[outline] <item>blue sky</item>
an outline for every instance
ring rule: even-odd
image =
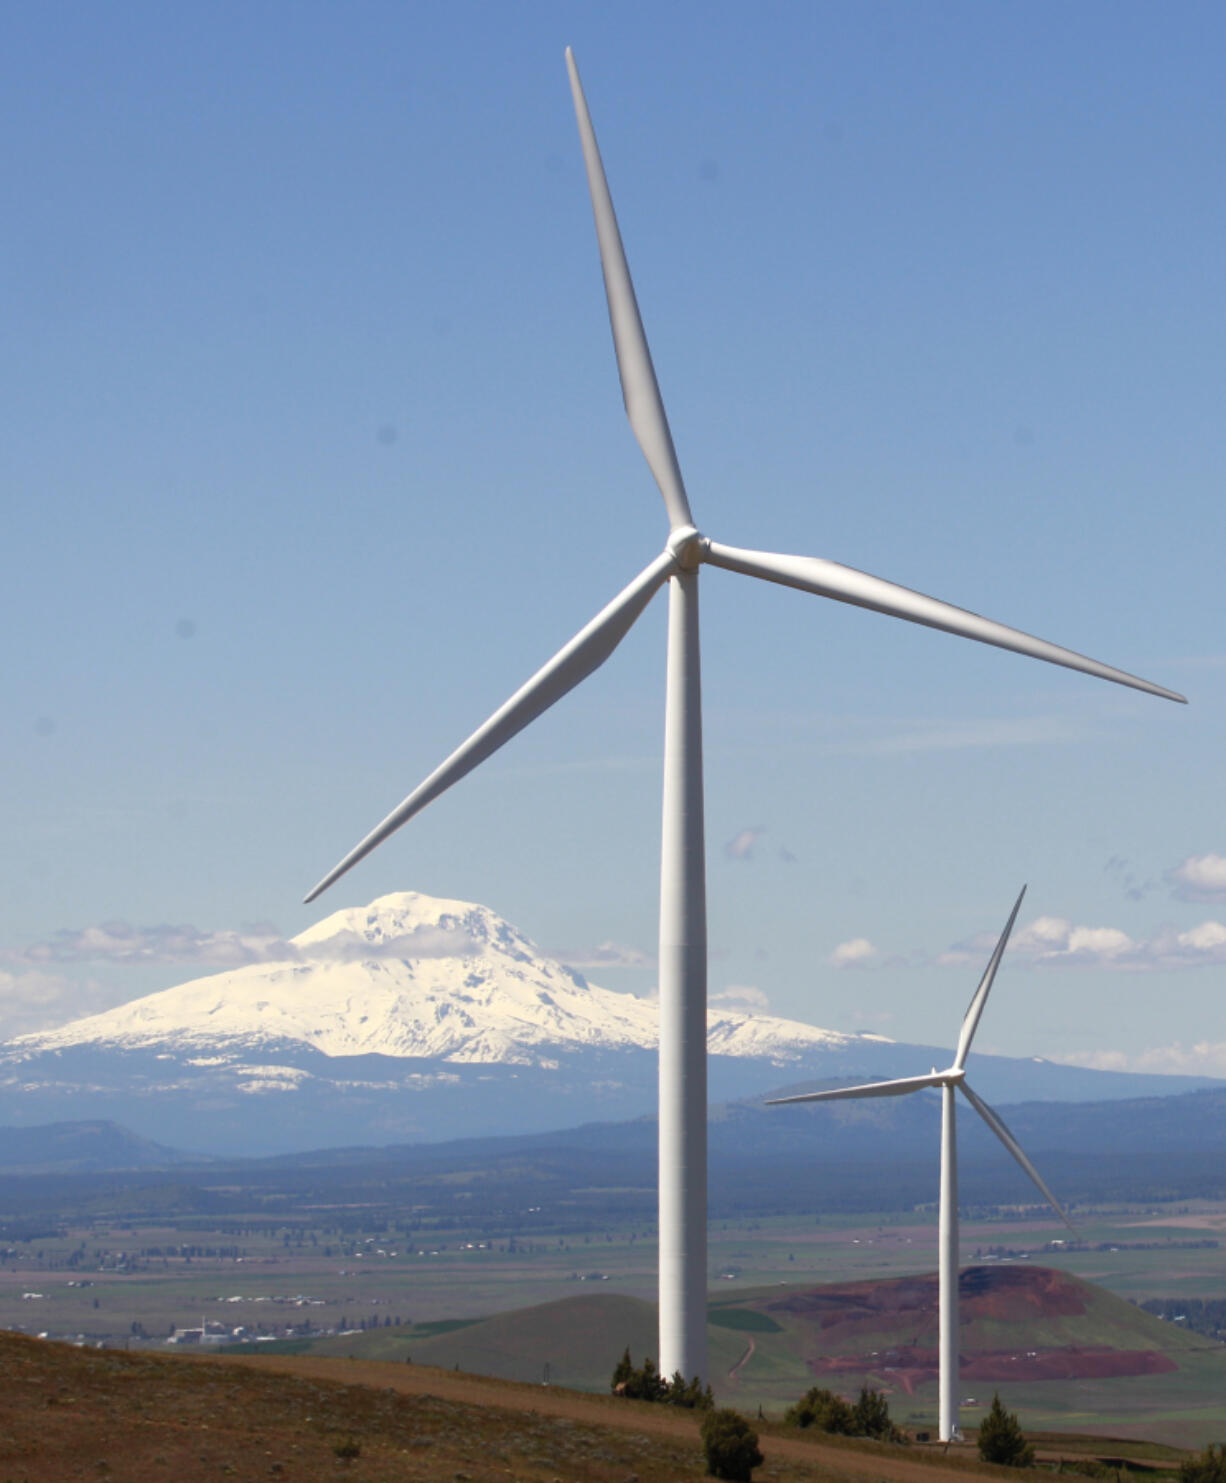
[[[6,18],[0,73],[5,138],[0,473],[5,491],[4,891],[0,892],[0,1034],[167,985],[205,970],[210,935],[261,922],[289,935],[316,919],[302,892],[658,551],[664,511],[622,413],[562,49],[576,48],[698,526],[727,543],[828,556],[945,598],[1187,692],[1187,709],[851,609],[708,570],[703,585],[713,993],[748,992],[780,1014],[907,1038],[951,1039],[978,972],[978,934],[995,932],[1024,880],[1023,940],[980,1034],[984,1049],[1226,1069],[1226,919],[1221,472],[1226,463],[1223,297],[1226,15],[1215,5],[255,5],[31,6]],[[604,670],[324,897],[327,909],[407,888],[483,901],[575,961],[648,958],[589,970],[608,987],[650,990],[656,909],[664,601],[660,598]],[[149,950],[135,963],[85,929],[127,923]],[[206,946],[166,948],[165,924],[190,924]]]

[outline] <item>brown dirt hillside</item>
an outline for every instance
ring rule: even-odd
[[[309,1483],[344,1479],[346,1483],[507,1483],[668,1483],[705,1477],[694,1416],[661,1408],[399,1364],[270,1356],[250,1361],[87,1350],[0,1333],[0,1478],[7,1483],[52,1483],[103,1478],[120,1483],[190,1483],[221,1478]],[[762,1483],[871,1480],[875,1483],[964,1483],[973,1466],[923,1461],[898,1449],[763,1435],[767,1464],[755,1474]],[[351,1437],[361,1453],[348,1462],[336,1452]]]
[[[1059,1269],[1020,1265],[964,1268],[959,1276],[959,1308],[963,1381],[983,1383],[1091,1379],[1171,1373],[1180,1368],[1170,1349],[1188,1346],[1187,1336],[1090,1283]],[[938,1370],[938,1284],[934,1275],[839,1284],[769,1295],[755,1305],[767,1314],[799,1322],[807,1332],[804,1357],[815,1376],[871,1375],[875,1381],[913,1394],[918,1386],[936,1381]]]

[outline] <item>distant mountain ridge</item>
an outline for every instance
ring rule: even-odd
[[[28,1125],[86,1118],[112,1120],[148,1136],[209,1155],[271,1155],[345,1144],[388,1144],[543,1131],[650,1115],[656,1104],[657,1004],[590,984],[583,975],[541,952],[525,935],[485,906],[404,891],[331,914],[287,944],[284,958],[199,978],[49,1031],[24,1035],[0,1047],[0,1123]],[[780,1084],[906,1075],[948,1059],[948,1049],[898,1044],[878,1035],[842,1033],[772,1016],[719,1007],[708,1012],[709,1094],[716,1103],[759,1096]],[[1087,1070],[1031,1059],[975,1056],[975,1085],[993,1102],[1081,1101],[1168,1094],[1215,1084],[1208,1078],[1143,1076]]]
[[[28,1127],[10,1127],[0,1130],[0,1174],[65,1173],[162,1169],[192,1162],[189,1155],[142,1137],[108,1120],[93,1120]]]
[[[200,1158],[154,1143],[113,1124],[95,1121],[0,1129],[0,1210],[28,1212],[42,1202],[112,1188],[90,1180],[106,1171],[125,1172],[129,1189],[166,1190],[169,1173],[175,1205],[240,1211],[252,1208],[252,1189],[284,1200],[366,1207],[404,1199],[448,1218],[474,1219],[478,1210],[497,1223],[532,1200],[540,1221],[603,1223],[610,1198],[623,1216],[632,1207],[650,1221],[656,1197],[657,1123],[648,1115],[621,1122],[597,1122],[561,1129],[454,1137],[444,1125],[434,1141],[375,1145],[367,1128],[365,1142],[339,1146],[334,1118],[329,1142],[308,1150],[253,1157],[250,1143],[235,1157]],[[938,1183],[939,1093],[913,1097],[786,1106],[765,1106],[760,1097],[712,1106],[709,1126],[712,1217],[753,1209],[770,1214],[811,1210],[878,1211],[934,1205]],[[1086,1204],[1223,1198],[1226,1193],[1226,1087],[1168,1096],[1086,1103],[1031,1102],[997,1107],[1062,1200],[1075,1210]],[[1033,1187],[978,1119],[964,1121],[959,1134],[961,1199],[968,1206],[1033,1204]],[[1189,1230],[1188,1245],[1213,1235],[1217,1232]],[[249,1118],[253,1104],[248,1097],[240,1106]],[[29,1175],[56,1176],[40,1184]]]

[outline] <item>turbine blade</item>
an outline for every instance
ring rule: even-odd
[[[591,197],[613,337],[626,410],[633,431],[664,498],[672,529],[693,524],[691,513],[656,378],[596,138],[572,52],[567,48],[566,59]]]
[[[303,898],[308,904],[425,806],[486,759],[594,671],[609,657],[676,565],[675,557],[667,550],[656,559],[470,737]]]
[[[1185,704],[1185,696],[1110,666],[915,591],[825,559],[743,550],[707,541],[701,558],[719,567],[786,585],[1027,655]]]
[[[1076,1231],[1069,1217],[998,1114],[975,1093],[966,1082],[962,1080],[960,1088],[977,1112],[1027,1174],[1053,1209],[1070,1231]]]
[[[1027,886],[1023,886],[965,1015],[953,1064],[958,1070],[963,1068],[981,1016],[1026,891]]]
[[[947,1073],[934,1073],[928,1075],[860,1085],[847,1088],[839,1088],[767,1100],[765,1105],[780,1105],[842,1099],[898,1096],[929,1087],[942,1086],[948,1079]]]

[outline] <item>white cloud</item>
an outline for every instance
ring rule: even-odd
[[[1179,941],[1185,947],[1194,951],[1209,953],[1218,953],[1226,943],[1226,926],[1216,921],[1206,921],[1199,926],[1179,935]]]
[[[634,947],[606,940],[595,947],[571,950],[563,949],[550,949],[550,956],[571,967],[579,969],[598,969],[602,967],[647,967],[654,963],[653,957]]]
[[[163,924],[144,928],[114,921],[75,930],[64,929],[47,940],[5,955],[12,961],[38,964],[104,961],[123,963],[195,963],[218,967],[234,967],[253,962],[282,961],[295,956],[296,950],[272,927],[263,924],[239,930],[209,931],[186,925]]]
[[[1135,971],[1179,969],[1226,963],[1226,925],[1212,919],[1182,931],[1170,926],[1161,927],[1149,938],[1134,939],[1118,927],[1078,925],[1063,917],[1042,916],[1015,932],[1009,947],[1009,957],[1036,967],[1087,967]],[[957,966],[985,960],[996,940],[992,933],[980,933],[952,947],[936,959],[942,966]]]
[[[761,826],[742,830],[724,845],[724,853],[729,859],[748,860],[752,859],[754,846],[766,831]]]
[[[1051,955],[1072,957],[1096,963],[1112,962],[1136,951],[1137,946],[1128,935],[1119,929],[1108,927],[1092,927],[1078,926],[1070,929],[1066,946],[1062,949],[1055,949]]]
[[[50,939],[1,955],[10,962],[33,965],[103,962],[126,964],[188,964],[223,969],[267,962],[348,961],[363,958],[429,958],[470,955],[473,942],[464,932],[422,926],[411,933],[374,943],[357,933],[340,933],[302,948],[285,938],[270,924],[258,924],[235,930],[207,930],[188,925],[164,924],[140,928],[124,922],[110,922],[80,929],[58,931]]]
[[[1011,939],[1011,949],[1018,952],[1041,953],[1066,949],[1072,928],[1066,919],[1050,916],[1040,916],[1027,926],[1019,930]],[[994,945],[995,939],[985,936],[980,941],[986,941],[989,949]]]
[[[839,969],[866,966],[878,958],[878,950],[867,938],[857,937],[839,944],[830,954],[827,961],[834,967]]]
[[[1190,901],[1205,901],[1226,900],[1226,856],[1213,853],[1188,857],[1168,873],[1168,877],[1174,888],[1174,894],[1180,899]]]
[[[875,738],[866,742],[861,749],[876,755],[904,755],[916,752],[1059,744],[1084,739],[1088,732],[1084,723],[1065,716],[1040,715],[1031,717],[959,719],[914,723],[890,736]]]
[[[59,974],[36,968],[15,974],[0,969],[0,1039],[9,1039],[21,1034],[44,1029],[71,1019],[107,1008],[123,997],[121,992],[92,980],[76,981]]]
[[[745,1008],[756,1011],[766,1011],[769,1007],[769,999],[761,989],[753,986],[731,985],[709,997],[713,1005],[722,1005],[735,1008]]]
[[[1188,1046],[1178,1042],[1133,1053],[1108,1050],[1051,1057],[1063,1063],[1105,1070],[1226,1077],[1226,1042],[1201,1041]]]

